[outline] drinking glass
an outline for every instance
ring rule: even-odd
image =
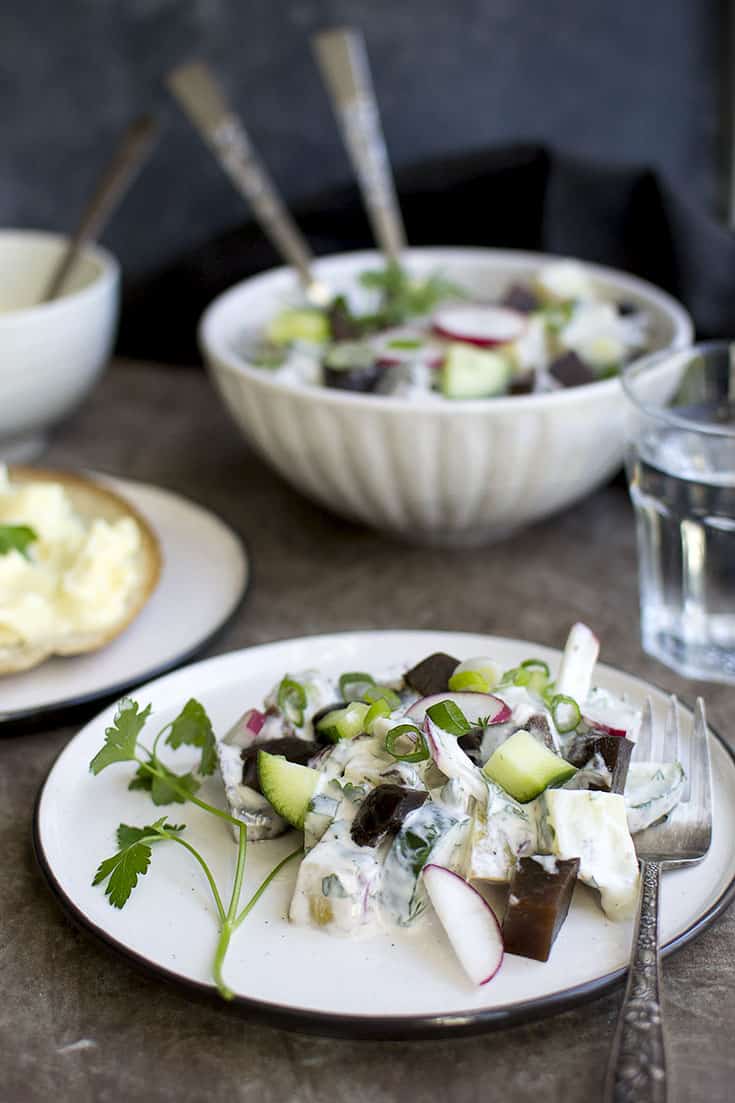
[[[686,677],[735,684],[735,343],[710,342],[681,351],[657,353],[625,369],[621,382],[629,402],[629,443],[626,464],[637,529],[642,642],[645,651]]]

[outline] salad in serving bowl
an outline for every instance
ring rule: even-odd
[[[576,291],[560,277],[571,271],[538,254],[475,248],[414,248],[404,253],[405,273],[395,282],[372,251],[323,257],[314,264],[314,277],[329,289],[342,323],[379,326],[356,340],[318,311],[305,311],[293,272],[283,267],[248,279],[221,295],[207,309],[200,325],[200,341],[215,385],[247,440],[288,482],[330,510],[414,542],[477,544],[493,541],[568,506],[608,478],[622,462],[625,440],[625,399],[614,369],[641,349],[681,348],[691,340],[692,326],[686,311],[667,294],[635,277],[591,264],[572,265],[571,275],[582,280]],[[542,308],[522,312],[521,293],[537,295]],[[310,342],[294,336],[294,310],[297,324],[311,325]],[[330,385],[323,385],[323,361],[330,353]],[[489,316],[494,337],[506,338],[501,344],[487,345]],[[510,341],[507,318],[524,329]],[[538,280],[552,277],[557,274],[542,294]],[[455,341],[460,313],[463,339]],[[596,382],[582,382],[582,374],[591,372]],[[354,385],[382,388],[374,391],[350,389]],[[451,298],[457,287],[469,298]],[[498,317],[507,327],[499,334]]]
[[[382,269],[367,269],[359,274],[360,296],[336,293],[323,308],[298,304],[281,308],[259,333],[243,342],[243,352],[252,364],[294,384],[315,385],[362,394],[405,398],[474,399],[545,392],[592,383],[617,375],[623,366],[647,348],[649,319],[644,308],[632,301],[617,298],[595,283],[583,264],[568,260],[550,260],[529,276],[509,284],[495,301],[478,301],[473,287],[447,279],[440,271],[417,277],[393,262]]]

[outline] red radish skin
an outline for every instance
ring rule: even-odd
[[[603,733],[610,736],[626,738],[628,730],[612,727],[605,723],[588,716],[583,715],[582,719],[586,725],[594,731]]]
[[[255,736],[259,734],[265,722],[265,714],[258,709],[252,708],[243,716],[242,721],[245,728]]]
[[[460,305],[443,308],[436,313],[433,320],[433,330],[439,336],[447,340],[467,343],[483,348],[500,346],[516,340],[523,334],[527,325],[527,319],[523,314],[505,307],[490,305]]]
[[[443,701],[452,701],[462,712],[470,724],[477,724],[481,718],[489,718],[488,726],[507,722],[511,717],[511,709],[502,699],[494,695],[474,692],[448,692],[422,697],[407,711],[407,717],[420,724],[424,720],[427,709],[433,705]]]
[[[504,950],[501,927],[493,910],[484,898],[470,883],[453,871],[437,864],[428,864],[423,871],[423,881],[435,911],[460,962],[471,981],[479,986],[485,985],[496,976],[503,962]]]

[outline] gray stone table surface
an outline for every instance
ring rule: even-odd
[[[0,814],[2,887],[0,898],[0,1100],[9,1103],[55,1099],[80,1103],[126,1100],[229,1103],[295,1103],[473,1102],[486,1099],[597,1101],[621,991],[545,1021],[474,1037],[415,1043],[340,1041],[291,1035],[233,1015],[226,1008],[192,1004],[183,992],[148,978],[68,924],[34,866],[30,840],[33,800],[54,758],[76,729],[68,726],[0,739]],[[711,722],[725,734],[733,733],[731,689],[687,683],[643,655],[639,646],[633,522],[624,485],[617,481],[569,511],[492,548],[450,551],[407,546],[337,519],[307,502],[280,481],[244,446],[203,375],[151,365],[116,364],[74,418],[56,433],[45,464],[95,469],[158,483],[213,508],[246,538],[255,573],[246,604],[209,653],[301,634],[358,628],[412,627],[458,629],[510,635],[559,646],[571,622],[580,617],[594,625],[602,640],[604,661],[641,674],[689,699],[705,691]],[[702,936],[666,962],[664,985],[675,1101],[735,1098],[735,910],[730,911]]]

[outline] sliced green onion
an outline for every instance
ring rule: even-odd
[[[403,724],[389,730],[385,738],[385,748],[396,760],[408,763],[417,763],[429,759],[430,754],[423,735],[413,724]],[[408,752],[398,750],[398,743],[400,739],[407,740],[414,749]]]
[[[486,678],[476,671],[461,671],[453,674],[449,679],[448,688],[454,692],[471,691],[485,693],[489,692],[490,686]]]
[[[543,660],[531,658],[523,661],[520,665],[521,669],[538,670],[543,672],[548,679],[550,676],[550,669],[547,663]]]
[[[302,726],[304,721],[304,713],[307,703],[307,696],[304,686],[288,677],[284,677],[279,686],[277,694],[277,702],[279,707],[289,720],[298,727]]]
[[[364,690],[369,687],[374,685],[374,678],[368,673],[356,671],[342,674],[339,679],[339,688],[342,699],[346,701],[359,700],[363,699]]]
[[[459,737],[469,733],[473,729],[459,707],[452,700],[445,700],[437,703],[426,710],[426,715],[442,730]]]
[[[373,685],[368,687],[361,696],[361,700],[369,704],[373,704],[381,700],[387,702],[391,711],[400,707],[401,702],[400,698],[396,692],[388,687],[380,685]]]
[[[384,718],[390,715],[391,709],[388,703],[384,698],[380,698],[371,705],[365,717],[364,722],[365,729],[368,733],[373,734],[373,726],[376,720],[380,718]]]
[[[581,718],[581,712],[578,704],[574,699],[566,695],[558,694],[552,698],[550,705],[550,709],[555,726],[560,733],[565,733],[574,730],[580,722]],[[561,708],[571,710],[565,721],[560,713]]]
[[[540,670],[530,670],[530,677],[527,683],[527,689],[532,692],[543,698],[548,685],[548,676]]]

